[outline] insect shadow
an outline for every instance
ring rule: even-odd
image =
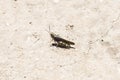
[[[47,31],[50,35],[52,39],[53,39],[55,43],[52,43],[52,46],[54,46],[67,49],[73,48],[75,47],[71,47],[71,45],[75,45],[75,43],[71,41],[64,39],[55,34],[56,33],[50,32],[50,25],[49,27],[49,32]]]

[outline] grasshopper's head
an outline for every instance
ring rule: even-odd
[[[57,37],[59,35],[54,34],[56,33],[51,32],[50,35],[52,37]]]
[[[51,32],[50,35],[52,38],[57,37],[57,35],[55,33]]]

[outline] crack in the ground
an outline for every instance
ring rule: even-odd
[[[100,37],[102,38],[108,35],[111,29],[112,30],[114,28],[114,24],[119,21],[120,17],[120,13],[116,19],[112,21],[112,26],[107,30],[103,36]]]
[[[106,31],[104,35],[100,35],[102,36],[100,38],[95,40],[96,41],[91,41],[91,40],[87,43],[89,43],[88,46],[89,46],[87,52],[88,55],[89,53],[90,52],[92,48],[94,43],[98,42],[100,39],[100,41],[109,34],[110,30],[112,30],[114,28],[114,24],[119,21],[120,17],[120,13],[116,19],[112,21],[112,26]]]

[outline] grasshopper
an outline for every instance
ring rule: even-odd
[[[64,39],[60,37],[54,33],[50,32],[50,25],[49,28],[49,33],[51,37],[56,43],[53,43],[52,46],[54,46],[64,48],[68,48],[66,49],[70,48],[74,48],[69,45],[75,45],[75,43],[71,41]]]

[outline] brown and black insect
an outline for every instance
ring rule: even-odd
[[[70,46],[72,45],[75,45],[75,43],[71,41],[64,39],[55,34],[51,32],[50,31],[50,25],[49,27],[49,31],[51,38],[57,43],[52,43],[52,46],[54,46],[62,48],[70,49],[71,48],[75,48]]]
[[[51,37],[54,41],[59,43],[60,42],[67,43],[65,44],[71,45],[75,45],[75,43],[71,41],[69,41],[60,37],[53,33],[50,33]]]

